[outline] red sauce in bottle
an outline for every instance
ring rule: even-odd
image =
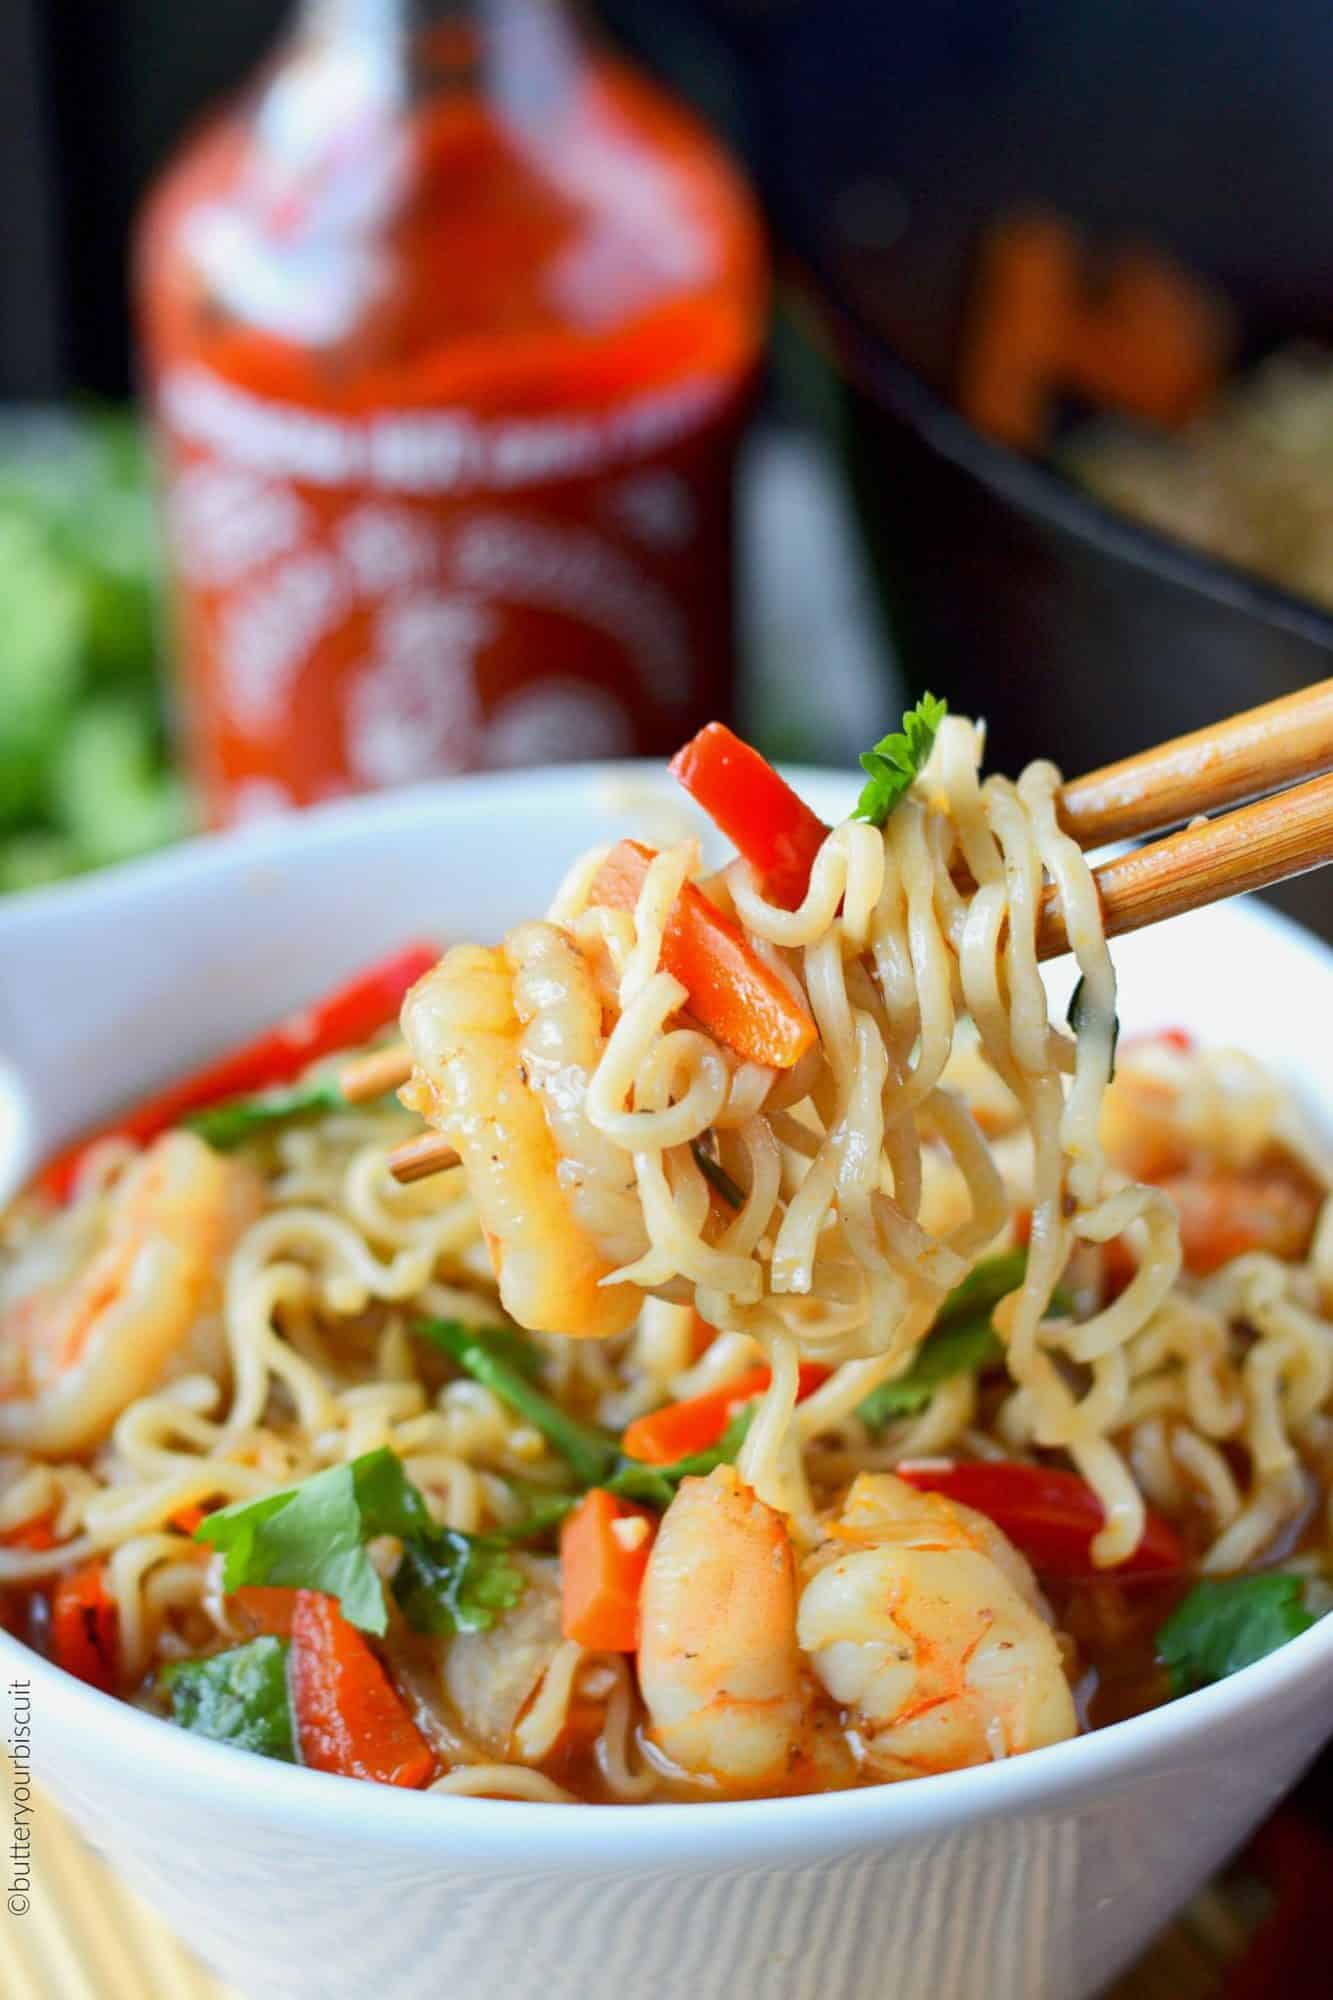
[[[507,0],[482,29],[459,19],[425,30],[347,31],[351,0],[323,4],[246,99],[202,129],[167,172],[146,209],[139,242],[139,297],[150,388],[160,436],[190,760],[212,823],[448,772],[561,758],[666,752],[727,704],[731,646],[730,474],[762,337],[765,265],[752,202],[732,167],[691,117],[622,65],[583,54],[552,7]]]

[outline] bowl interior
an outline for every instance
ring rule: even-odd
[[[0,965],[23,970],[0,991],[0,1200],[14,1188],[46,1147],[229,1039],[272,1019],[369,957],[412,936],[489,938],[545,905],[566,863],[584,848],[634,830],[659,841],[700,825],[658,767],[598,767],[464,780],[383,801],[365,801],[193,846],[94,880],[38,893],[0,908]],[[1248,1049],[1297,1087],[1312,1107],[1333,1103],[1333,952],[1261,906],[1243,902],[1199,914],[1116,944],[1125,1033],[1175,1024]],[[776,1850],[788,1822],[816,1844],[863,1837],[866,1825],[903,1829],[1006,1810],[1054,1791],[1074,1796],[1141,1760],[1159,1760],[1204,1729],[1232,1727],[1273,1691],[1318,1690],[1333,1658],[1333,1619],[1231,1682],[1093,1737],[980,1772],[831,1798],[713,1809],[703,1817],[722,1842],[724,1825]],[[155,1780],[182,1794],[251,1788],[274,1811],[323,1813],[338,1802],[379,1837],[417,1840],[416,1801],[396,1794],[365,1800],[319,1775],[265,1767],[156,1724],[66,1679],[0,1633],[0,1658],[37,1678],[57,1728],[93,1733],[130,1766],[150,1752],[162,1766]],[[629,1845],[703,1860],[715,1836],[699,1847],[694,1807],[662,1808],[635,1822]],[[846,775],[795,770],[790,777],[825,817],[845,812],[856,786]],[[568,1847],[567,1863],[620,1852],[622,1833],[592,1834]],[[503,1804],[492,1808],[517,1828],[549,1827],[550,1808]],[[1067,966],[1050,971],[1057,1005],[1071,985]],[[439,1803],[450,1818],[478,1810],[471,1800]]]

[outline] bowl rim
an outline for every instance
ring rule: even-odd
[[[154,1790],[260,1812],[264,1824],[315,1833],[340,1820],[349,1834],[404,1855],[455,1841],[470,1863],[539,1860],[543,1869],[574,1870],[593,1864],[624,1873],[659,1868],[713,1869],[722,1864],[837,1854],[1079,1803],[1183,1756],[1206,1738],[1257,1720],[1276,1703],[1306,1703],[1323,1691],[1333,1667],[1333,1615],[1225,1681],[1123,1722],[980,1769],[806,1797],[709,1803],[667,1803],[629,1814],[623,1806],[436,1797],[430,1807],[391,1786],[349,1784],[334,1776],[253,1756],[201,1738],[76,1680],[0,1629],[0,1668],[8,1682],[29,1680],[43,1733],[91,1741],[129,1770],[152,1770]],[[464,813],[515,782],[554,798],[582,797],[591,784],[671,796],[661,763],[645,760],[471,776],[337,804],[177,847],[92,877],[27,892],[0,906],[0,950],[50,926],[75,924],[88,908],[129,906],[175,884],[246,874],[254,865],[410,827],[422,813]],[[1333,950],[1289,918],[1248,900],[1235,917],[1248,928],[1284,937],[1333,982]],[[827,802],[855,790],[853,774],[786,765],[787,776]]]
[[[12,1702],[15,1681],[28,1681],[40,1729],[72,1741],[96,1739],[98,1763],[110,1757],[128,1771],[151,1771],[153,1792],[254,1811],[265,1829],[323,1828],[340,1819],[362,1840],[401,1854],[458,1840],[470,1864],[538,1859],[544,1869],[580,1870],[592,1862],[627,1874],[666,1866],[709,1870],[720,1864],[839,1854],[1073,1807],[1116,1791],[1142,1773],[1180,1762],[1210,1739],[1224,1755],[1227,1737],[1283,1700],[1309,1699],[1325,1690],[1333,1663],[1333,1613],[1278,1650],[1222,1682],[1125,1721],[991,1765],[907,1781],[791,1798],[626,1806],[424,1795],[278,1762],[205,1739],[74,1679],[6,1632],[0,1632],[0,1661]]]
[[[1333,612],[1255,573],[1133,519],[1061,476],[1047,464],[981,432],[895,351],[838,275],[834,261],[806,238],[792,252],[791,267],[826,352],[830,348],[851,384],[912,429],[932,450],[1011,506],[1067,534],[1113,560],[1143,569],[1308,641],[1333,655]]]

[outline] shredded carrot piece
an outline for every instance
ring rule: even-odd
[[[297,1594],[294,1589],[274,1586],[244,1585],[227,1594],[227,1611],[252,1631],[255,1636],[273,1636],[286,1639],[291,1637]]]
[[[61,1577],[53,1588],[51,1611],[51,1652],[57,1664],[89,1685],[108,1693],[114,1691],[118,1666],[118,1616],[115,1604],[106,1588],[104,1565],[96,1560]]]
[[[0,1542],[6,1547],[37,1552],[47,1551],[57,1546],[58,1538],[54,1531],[54,1511],[47,1509],[10,1529],[0,1536]]]
[[[689,1009],[705,1028],[742,1057],[770,1067],[792,1068],[815,1040],[816,1026],[806,1007],[750,947],[740,927],[710,902],[693,883],[684,885],[663,933],[662,965],[685,986]],[[590,899],[595,906],[633,911],[655,851],[627,839],[612,850],[594,877]]]
[[[319,1592],[299,1591],[292,1616],[292,1650],[289,1672],[293,1711],[302,1761],[312,1768],[409,1788],[427,1784],[434,1770],[433,1754],[366,1638],[344,1618],[335,1600]]]
[[[594,1651],[631,1652],[637,1650],[639,1597],[656,1527],[651,1516],[601,1489],[592,1489],[566,1519],[561,1533],[562,1629],[565,1637]],[[616,1532],[618,1525],[637,1520],[643,1522],[646,1531],[628,1547],[630,1538]]]
[[[622,1446],[628,1456],[654,1464],[670,1464],[719,1444],[736,1412],[767,1390],[772,1374],[767,1366],[757,1366],[718,1389],[661,1408],[633,1421],[624,1432]],[[830,1370],[820,1363],[800,1363],[798,1401],[808,1397],[828,1379]]]

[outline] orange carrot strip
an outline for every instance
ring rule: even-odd
[[[54,1531],[54,1510],[47,1509],[10,1529],[0,1536],[0,1541],[5,1547],[40,1552],[49,1550],[57,1545],[58,1539]]]
[[[622,1447],[627,1456],[653,1464],[670,1464],[710,1448],[721,1440],[738,1409],[766,1391],[772,1376],[767,1365],[760,1365],[720,1388],[664,1407],[634,1420],[623,1433]],[[798,1400],[804,1400],[827,1380],[831,1371],[820,1363],[800,1363]]]
[[[1163,1176],[1157,1183],[1171,1199],[1178,1217],[1185,1268],[1196,1276],[1208,1276],[1235,1258],[1252,1251],[1263,1251],[1284,1261],[1305,1257],[1318,1215],[1318,1199],[1313,1190],[1279,1174],[1243,1176],[1202,1172]]]
[[[226,1599],[227,1611],[250,1629],[255,1636],[272,1636],[291,1639],[297,1593],[294,1589],[285,1587],[244,1585],[229,1593]]]
[[[807,1009],[751,950],[740,927],[708,901],[695,884],[684,885],[665,927],[661,964],[686,987],[689,1009],[703,1026],[742,1057],[772,1067],[791,1069],[814,1041],[817,1029]],[[633,911],[655,851],[628,839],[612,849],[593,880],[590,899],[595,906]]]
[[[690,1334],[690,1361],[697,1361],[711,1346],[717,1337],[718,1329],[702,1318],[698,1313],[693,1312]]]
[[[51,1652],[56,1664],[94,1688],[112,1693],[116,1682],[118,1653],[118,1621],[116,1605],[106,1589],[103,1563],[95,1560],[59,1578],[53,1591],[51,1613]]]
[[[637,1649],[639,1596],[654,1534],[652,1517],[603,1490],[593,1488],[566,1519],[561,1533],[562,1629],[564,1637],[595,1651],[632,1652]],[[626,1541],[617,1532],[617,1524],[637,1520],[646,1523],[641,1539]]]
[[[289,1673],[294,1718],[302,1761],[312,1768],[409,1788],[427,1784],[435,1767],[432,1752],[391,1683],[383,1665],[360,1632],[344,1619],[335,1600],[319,1592],[301,1591],[296,1594]]]

